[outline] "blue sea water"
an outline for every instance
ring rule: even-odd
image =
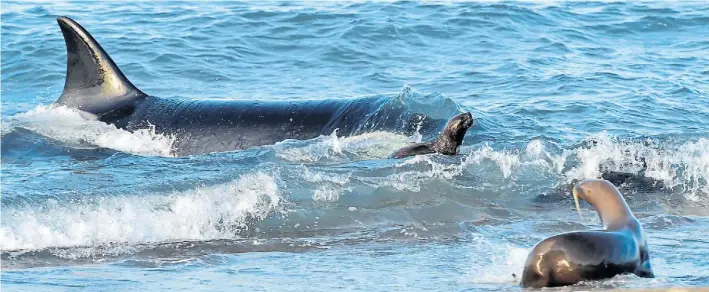
[[[519,279],[526,256],[536,241],[560,232],[600,228],[600,221],[593,216],[579,217],[574,211],[567,184],[578,179],[600,177],[603,172],[627,173],[637,178],[619,186],[646,232],[656,279],[625,276],[561,289],[709,286],[709,7],[705,2],[415,2],[133,2],[2,2],[2,186],[0,239],[4,291],[92,290],[98,291],[231,290],[263,291],[520,290]],[[306,141],[288,141],[241,151],[177,157],[170,151],[175,138],[148,130],[131,133],[84,117],[74,109],[50,106],[61,94],[66,66],[65,45],[55,19],[63,14],[80,22],[98,41],[139,89],[154,96],[194,99],[326,99],[381,95],[421,103],[432,111],[453,102],[457,111],[471,111],[476,119],[458,156],[427,155],[401,160],[386,159],[391,152],[411,141],[431,138],[378,131],[351,137],[325,136]]]

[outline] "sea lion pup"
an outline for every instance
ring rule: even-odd
[[[390,157],[398,159],[411,156],[434,153],[438,153],[448,155],[454,155],[458,153],[460,146],[467,131],[473,124],[472,114],[469,112],[457,115],[448,121],[438,139],[432,142],[418,143],[402,148],[394,152]]]
[[[576,184],[572,192],[579,215],[581,215],[578,200],[580,198],[590,203],[598,212],[603,225],[603,230],[570,232],[553,236],[538,243],[527,258],[522,276],[521,286],[535,288],[571,285],[583,280],[590,280],[608,278],[621,274],[633,273],[641,277],[652,278],[654,274],[650,264],[647,243],[642,227],[631,211],[620,193],[614,185],[605,180],[589,179]]]

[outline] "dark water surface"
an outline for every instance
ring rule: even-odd
[[[566,184],[576,179],[599,177],[604,170],[636,175],[620,187],[648,235],[655,280],[623,276],[564,289],[688,286],[709,286],[709,6],[702,2],[642,3],[472,3],[390,2],[356,3],[205,2],[201,3],[27,3],[2,1],[2,188],[0,236],[3,290],[42,291],[84,287],[90,290],[274,290],[279,291],[516,290],[526,255],[536,242],[558,232],[600,228],[596,216],[577,217]],[[426,114],[471,111],[476,119],[458,157],[431,155],[401,160],[386,159],[393,150],[424,137],[378,132],[351,137],[324,136],[308,141],[288,141],[242,151],[181,157],[171,155],[175,138],[147,130],[131,133],[85,118],[72,109],[49,107],[63,89],[66,57],[64,41],[54,18],[60,15],[72,17],[89,30],[137,87],[152,95],[175,98],[272,99],[324,99],[382,95]]]

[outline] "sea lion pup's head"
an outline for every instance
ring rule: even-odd
[[[438,139],[433,143],[432,148],[434,151],[442,154],[452,155],[457,154],[459,148],[467,131],[473,124],[474,120],[471,113],[469,112],[461,114],[455,116],[448,121]]]
[[[598,179],[587,179],[575,185],[572,192],[579,215],[581,215],[579,203],[579,199],[585,200],[592,205],[597,211],[606,230],[626,227],[630,223],[635,223],[637,220],[632,213],[620,192],[613,184],[606,180]]]

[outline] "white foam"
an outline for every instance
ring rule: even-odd
[[[406,146],[409,138],[405,136],[381,131],[365,133],[359,135],[347,137],[338,137],[335,130],[330,136],[322,136],[301,147],[281,147],[282,143],[276,143],[276,154],[279,158],[294,162],[310,163],[331,160],[346,160],[346,154],[353,154],[359,159],[379,159],[388,157],[396,150]]]
[[[479,165],[485,162],[491,162],[495,164],[500,171],[503,177],[508,178],[520,164],[520,156],[517,152],[501,151],[496,151],[487,145],[484,146],[471,152],[461,160],[461,164],[450,164],[439,162],[433,159],[431,155],[420,155],[406,160],[397,166],[400,167],[416,164],[428,164],[432,170],[425,172],[419,172],[422,176],[429,177],[436,177],[440,178],[451,179],[462,174],[468,168],[472,165]]]
[[[520,166],[530,164],[541,164],[545,166],[549,163],[540,158],[535,158],[522,161],[523,157],[516,151],[496,151],[487,145],[484,146],[470,152],[458,163],[449,163],[436,159],[434,155],[421,155],[405,159],[405,160],[395,166],[401,168],[417,165],[424,165],[428,167],[428,170],[423,170],[419,168],[409,171],[401,171],[385,178],[381,183],[381,185],[393,187],[398,190],[403,190],[415,192],[419,192],[421,188],[421,184],[432,178],[450,180],[462,175],[467,170],[474,170],[487,176],[491,179],[500,178],[509,179]],[[500,173],[493,172],[490,167],[496,168]]]
[[[38,205],[17,207],[3,207],[2,224],[0,228],[0,246],[3,250],[40,249],[51,247],[97,246],[115,243],[133,244],[182,240],[206,240],[236,237],[239,231],[250,228],[247,224],[249,219],[261,220],[273,212],[280,211],[281,198],[274,178],[264,173],[246,174],[229,183],[170,194],[153,194],[141,196],[119,197],[103,197],[96,200],[75,202],[61,204],[51,200]]]
[[[470,154],[468,164],[480,164],[484,160],[489,160],[494,162],[498,167],[502,174],[504,178],[509,178],[515,168],[519,167],[520,163],[520,156],[518,153],[503,151],[495,151],[487,145],[475,151]]]
[[[646,173],[647,176],[664,182],[669,187],[675,188],[679,187],[683,192],[687,194],[685,197],[691,200],[699,200],[703,197],[706,199],[709,194],[709,139],[700,139],[695,142],[689,142],[681,145],[672,151],[668,152],[653,150],[650,159],[646,159],[648,166]]]
[[[595,136],[588,138],[596,142],[592,146],[575,149],[571,154],[575,154],[579,162],[577,166],[564,173],[567,182],[576,179],[599,178],[601,174],[601,168],[612,171],[635,173],[639,173],[655,180],[660,181],[667,187],[682,192],[687,199],[696,201],[709,196],[709,139],[701,139],[680,144],[664,143],[659,143],[651,139],[645,141],[621,142],[603,132]],[[647,168],[642,172],[644,166],[642,161]]]
[[[464,282],[471,282],[477,284],[498,284],[503,283],[508,284],[512,283],[517,284],[521,281],[521,274],[524,268],[524,264],[531,249],[518,247],[508,243],[502,243],[493,241],[479,234],[474,234],[470,253],[472,255],[470,268],[460,280]]]
[[[345,151],[352,153],[363,159],[376,159],[387,158],[395,151],[408,145],[409,141],[421,138],[407,137],[403,135],[381,131],[377,131],[344,138],[342,139],[343,141]]]
[[[429,178],[436,178],[449,180],[461,175],[466,171],[474,171],[490,184],[496,184],[495,180],[538,179],[550,180],[556,177],[560,182],[568,183],[574,180],[593,178],[600,178],[603,171],[626,172],[644,176],[662,182],[665,187],[682,193],[687,199],[696,201],[709,199],[709,139],[703,139],[682,143],[659,142],[651,139],[640,141],[622,142],[604,132],[586,138],[588,144],[554,153],[546,149],[543,142],[538,140],[530,141],[523,151],[515,150],[496,150],[487,145],[472,150],[458,163],[452,164],[436,159],[431,155],[424,155],[408,158],[396,166],[402,168],[417,165],[427,165],[429,170],[420,169],[401,171],[386,178],[381,184],[399,189],[416,192],[420,191],[420,185]]]
[[[77,148],[96,147],[107,148],[138,155],[155,156],[173,156],[171,148],[176,138],[156,133],[154,127],[133,132],[123,130],[97,120],[95,116],[89,113],[63,106],[43,105],[35,108],[27,112],[15,115],[8,119],[9,128],[16,127],[24,128],[39,134]]]
[[[320,186],[315,189],[312,197],[314,201],[319,202],[335,202],[339,199],[340,195],[344,190],[340,188],[332,186]]]
[[[588,148],[583,148],[576,149],[575,153],[579,161],[579,165],[570,170],[566,174],[567,182],[576,179],[599,178],[601,174],[602,167],[610,167],[614,170],[618,171],[637,172],[642,168],[642,162],[637,160],[635,156],[628,155],[636,153],[628,152],[629,148],[617,143],[606,133],[603,132],[594,137],[590,137],[586,140],[593,141],[594,145]]]
[[[317,202],[336,202],[344,191],[352,191],[352,188],[343,187],[350,182],[351,174],[340,175],[331,173],[324,173],[312,171],[303,165],[300,165],[301,169],[303,170],[302,175],[306,181],[314,183],[318,185],[313,192],[312,199]]]
[[[526,153],[531,156],[534,157],[538,157],[542,154],[544,150],[544,146],[541,140],[535,139],[528,143],[526,147]]]

